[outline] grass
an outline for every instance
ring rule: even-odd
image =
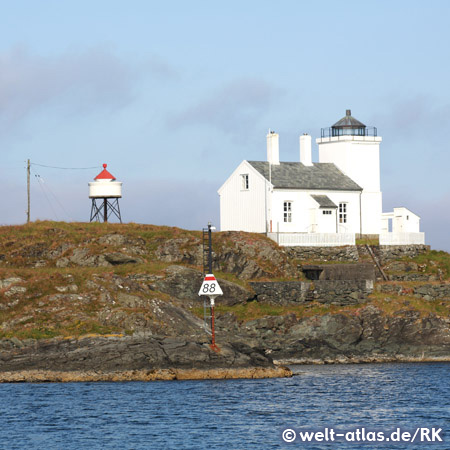
[[[369,297],[371,304],[380,308],[387,314],[392,315],[399,311],[407,309],[417,311],[423,316],[427,315],[431,313],[441,317],[448,318],[450,315],[450,304],[440,299],[432,301],[429,301],[409,295],[398,295],[394,293],[373,292]]]
[[[450,305],[442,300],[428,301],[411,296],[381,293],[376,293],[370,294],[368,303],[344,306],[322,304],[317,302],[312,302],[307,304],[295,305],[276,305],[254,301],[239,305],[227,306],[216,304],[215,311],[218,316],[228,313],[232,313],[241,322],[246,322],[270,316],[284,316],[290,314],[294,314],[297,319],[327,314],[355,314],[360,309],[368,305],[372,305],[377,307],[387,315],[392,315],[402,311],[409,310],[419,312],[422,317],[430,314],[434,314],[440,317],[448,318],[450,314]],[[203,318],[203,307],[196,307],[191,310],[198,317]]]
[[[412,258],[413,261],[421,265],[426,265],[425,272],[432,273],[438,273],[439,268],[443,273],[443,279],[446,280],[450,279],[450,254],[446,252],[442,251],[431,250],[425,253],[424,253]],[[406,261],[411,259],[407,259],[405,258]]]
[[[202,231],[188,231],[173,227],[161,227],[152,225],[45,222],[33,222],[29,225],[0,227],[0,279],[20,277],[27,289],[16,305],[8,306],[15,300],[4,295],[6,289],[0,290],[0,302],[6,309],[0,310],[0,337],[11,337],[40,339],[61,336],[103,335],[118,333],[132,333],[121,325],[100,323],[98,313],[107,307],[111,311],[121,311],[127,315],[142,314],[149,320],[153,320],[144,308],[125,308],[119,304],[106,303],[100,300],[100,290],[111,292],[115,289],[113,283],[113,276],[125,278],[131,274],[162,275],[170,264],[180,264],[180,260],[170,263],[157,260],[154,250],[172,240],[178,240],[179,253],[198,251],[202,238]],[[241,252],[244,244],[247,257],[269,275],[257,281],[279,281],[304,280],[304,275],[296,266],[309,262],[296,259],[288,260],[275,243],[258,234],[235,232],[215,232],[213,238],[213,248],[217,255],[232,251]],[[81,247],[88,248],[91,254],[122,251],[120,247],[99,243],[98,239],[105,234],[123,234],[131,241],[142,242],[143,255],[138,255],[146,260],[144,264],[123,265],[103,267],[75,267],[59,268],[55,266],[55,260],[49,260],[45,256],[46,251],[59,249],[64,243],[73,246],[65,254],[71,254],[73,248]],[[254,301],[239,305],[229,306],[220,305],[220,300],[215,308],[218,314],[233,313],[241,321],[292,314],[298,318],[337,313],[356,314],[361,305],[343,307],[312,302],[307,304],[286,306],[266,304]],[[373,292],[368,301],[389,315],[407,309],[418,311],[424,315],[432,313],[442,317],[450,317],[449,305],[441,301],[429,302],[407,295]],[[450,256],[447,252],[431,251],[411,259],[424,267],[424,272],[435,273],[442,271],[444,279],[448,280],[450,272]],[[173,301],[169,295],[154,291],[135,290],[135,282],[124,280],[124,292],[149,299],[154,297],[169,302]],[[216,276],[249,289],[249,280],[239,280],[235,274],[224,271],[224,262],[221,271],[215,271]],[[78,287],[74,297],[53,296],[60,293],[54,287],[73,285]],[[35,262],[46,258],[50,264],[42,267],[35,267]],[[418,285],[413,282],[400,282],[403,287],[412,287]],[[203,318],[203,308],[194,308],[193,312]],[[277,260],[271,258],[270,248],[276,251]],[[295,269],[290,272],[283,269],[283,265]],[[81,296],[83,300],[77,300],[75,296]],[[285,273],[294,273],[289,278]],[[88,285],[90,280],[96,285]]]
[[[361,238],[363,239],[356,239],[355,242],[356,245],[365,246],[366,244],[370,246],[379,246],[379,238],[369,238],[371,239],[365,238]]]
[[[246,322],[269,316],[284,316],[290,314],[294,314],[297,319],[330,313],[345,312],[350,312],[358,309],[362,305],[354,305],[345,307],[334,305],[330,305],[313,302],[307,304],[295,305],[276,305],[254,301],[243,304],[228,306],[216,304],[215,310],[218,316],[228,313],[234,314],[239,321]],[[195,307],[191,311],[199,317],[203,317],[203,307]]]

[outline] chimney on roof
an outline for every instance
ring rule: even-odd
[[[300,138],[300,162],[306,166],[312,166],[312,155],[311,140],[311,136],[306,133],[304,133]]]
[[[273,131],[268,130],[270,131],[267,135],[267,160],[270,164],[274,165],[278,165],[280,164],[279,157],[279,135]]]

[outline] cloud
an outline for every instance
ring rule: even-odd
[[[402,139],[406,136],[408,137],[419,136],[425,136],[428,138],[432,135],[446,133],[447,125],[450,119],[450,104],[440,104],[439,99],[431,97],[427,95],[418,94],[411,97],[388,99],[385,103],[386,109],[381,112],[374,115],[372,121],[385,129],[390,129],[395,130],[395,134]]]
[[[242,135],[245,130],[248,135],[248,130],[259,120],[264,113],[275,100],[280,91],[262,80],[254,79],[240,79],[230,83],[213,93],[207,98],[177,114],[175,114],[168,118],[168,126],[175,129],[193,125],[203,125],[212,127],[226,134],[233,136]]]
[[[146,75],[165,80],[176,76],[175,71],[163,60],[154,54],[146,60],[134,65],[123,61],[109,49],[100,47],[84,51],[71,51],[55,56],[42,56],[34,54],[22,47],[13,49],[0,55],[0,131],[6,132],[19,126],[29,118],[43,110],[49,110],[57,114],[84,114],[99,110],[111,111],[125,107],[134,100],[134,88],[136,80],[141,76]]]
[[[217,183],[192,180],[177,180],[161,179],[152,181],[144,180],[138,181],[128,186],[124,185],[124,196],[121,207],[124,220],[129,221],[162,225],[175,226],[188,229],[201,229],[210,221],[219,227],[219,197],[217,193]]]

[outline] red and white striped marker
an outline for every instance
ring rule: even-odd
[[[203,295],[208,296],[214,303],[214,298],[218,296],[223,295],[223,293],[214,275],[212,274],[206,274],[203,282],[200,288],[198,295],[201,296]]]

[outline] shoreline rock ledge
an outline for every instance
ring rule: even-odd
[[[219,343],[220,351],[216,352],[211,349],[207,342],[195,340],[189,341],[181,338],[159,337],[111,336],[109,337],[88,337],[76,339],[23,340],[13,339],[4,339],[0,341],[0,383],[17,382],[80,382],[103,381],[142,381],[220,379],[289,377],[293,375],[289,368],[282,366],[276,366],[271,358],[242,343]]]

